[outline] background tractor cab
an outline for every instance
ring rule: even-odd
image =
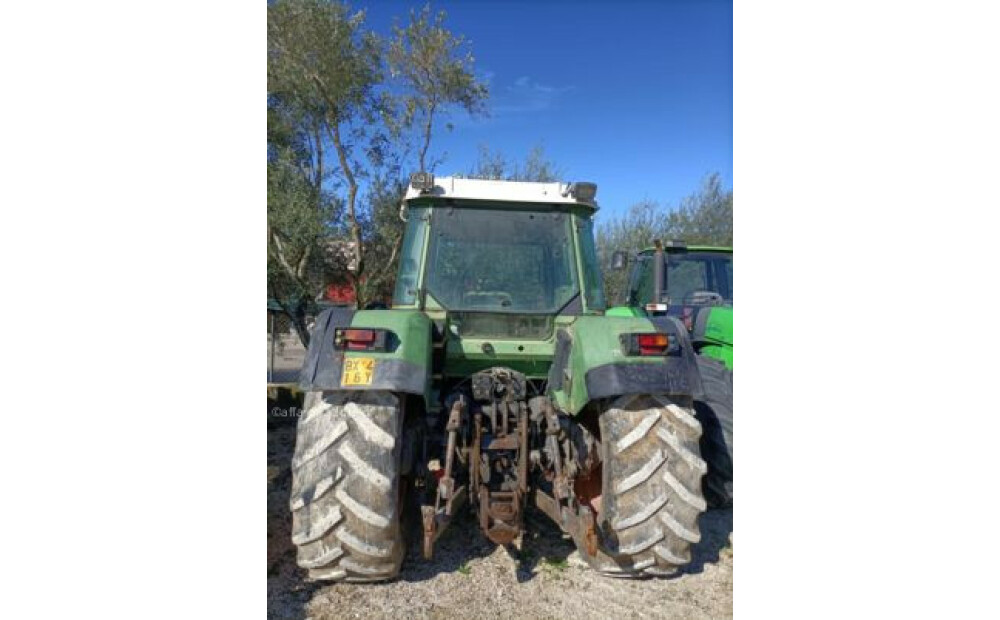
[[[608,314],[612,316],[657,316],[666,315],[679,318],[691,334],[694,347],[699,353],[719,360],[732,370],[732,343],[733,267],[732,247],[690,246],[678,241],[656,242],[653,248],[648,248],[638,253],[634,260],[628,282],[626,305],[609,309]],[[613,261],[615,268],[622,269],[626,267],[625,252],[616,252]]]

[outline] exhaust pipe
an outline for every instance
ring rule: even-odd
[[[653,279],[654,279],[653,288],[653,304],[659,304],[663,303],[664,255],[663,246],[661,241],[658,239],[653,241],[655,249],[654,254]]]

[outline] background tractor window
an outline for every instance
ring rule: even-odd
[[[682,255],[667,255],[667,281],[665,289],[667,296],[672,304],[680,304],[694,292],[712,290],[712,279],[710,275],[709,262],[705,260],[691,260]]]
[[[733,304],[732,283],[732,255],[724,253],[695,252],[665,253],[666,265],[664,272],[665,281],[663,290],[671,305],[682,305],[691,300],[692,294],[699,291],[710,291],[719,294],[727,304]],[[653,253],[638,256],[638,265],[633,271],[629,286],[629,305],[641,305],[653,300]]]
[[[627,304],[631,306],[643,306],[644,304],[653,302],[653,292],[652,255],[642,254],[637,257],[637,265],[632,271],[628,288],[629,294]]]

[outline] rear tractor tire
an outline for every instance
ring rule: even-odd
[[[701,489],[701,480],[708,468],[698,452],[701,426],[695,417],[690,399],[674,399],[659,395],[628,395],[617,398],[600,417],[602,461],[602,507],[597,517],[600,531],[598,551],[594,556],[583,553],[593,567],[604,574],[625,577],[674,574],[691,560],[690,547],[701,539],[698,518],[707,508]]]
[[[399,573],[405,551],[400,528],[401,499],[399,495],[402,415],[399,399],[393,393],[378,391],[353,391],[349,392],[311,392],[306,395],[303,415],[298,422],[296,444],[292,465],[292,489],[290,504],[293,519],[292,538],[297,548],[297,562],[315,580],[366,582],[391,579]]]

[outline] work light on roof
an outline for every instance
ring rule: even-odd
[[[410,185],[415,189],[422,192],[431,191],[434,187],[434,175],[431,173],[422,171],[411,174],[410,181]]]
[[[569,194],[578,201],[591,202],[596,198],[597,186],[595,183],[587,182],[577,182],[571,184],[569,187]]]

